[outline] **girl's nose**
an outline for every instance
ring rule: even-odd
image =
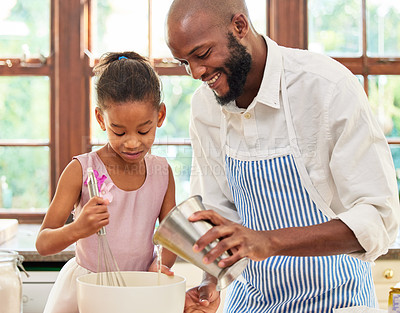
[[[140,141],[134,136],[129,136],[124,142],[124,144],[125,148],[130,149],[134,149],[140,146]]]

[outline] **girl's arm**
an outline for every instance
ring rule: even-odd
[[[169,174],[169,178],[168,187],[164,199],[160,213],[159,218],[159,222],[161,222],[170,211],[174,208],[176,204],[175,195],[175,185],[173,173],[171,168],[168,164]],[[162,261],[163,265],[165,265],[170,268],[174,265],[176,259],[176,255],[168,250],[164,248],[162,250]]]
[[[161,209],[159,217],[159,222],[161,222],[165,217],[172,209],[176,205],[175,198],[175,184],[172,169],[168,165],[169,173],[169,178],[168,187],[164,199]],[[176,255],[163,247],[162,252],[162,262],[163,266],[161,270],[164,274],[173,275],[173,273],[170,269],[174,264],[176,259]],[[149,271],[157,271],[157,259],[155,259],[149,268]]]
[[[97,197],[90,200],[84,207],[79,217],[74,221],[68,224],[65,224],[74,206],[78,201],[80,197],[82,185],[82,169],[79,161],[73,160],[68,165],[63,172],[59,180],[55,195],[49,207],[36,240],[36,248],[40,255],[48,255],[58,253],[81,238],[86,237],[98,231],[100,228],[108,223],[107,201]]]

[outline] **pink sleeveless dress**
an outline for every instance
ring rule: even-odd
[[[139,189],[132,191],[125,191],[118,188],[113,182],[105,166],[96,152],[92,152],[75,157],[81,164],[83,172],[82,192],[80,202],[74,210],[74,217],[77,217],[90,198],[87,185],[87,168],[92,167],[95,172],[100,196],[109,200],[108,210],[110,214],[109,223],[106,227],[106,235],[113,254],[121,271],[146,271],[152,263],[154,256],[154,247],[152,240],[155,225],[167,190],[169,177],[168,164],[165,158],[147,154],[145,158],[146,170],[146,177],[144,183]],[[98,250],[97,252],[98,236],[95,234],[86,238],[78,240],[76,244],[76,260],[79,265],[93,272],[97,272]]]
[[[110,201],[108,208],[110,215],[109,223],[106,227],[107,238],[113,254],[121,271],[147,271],[154,258],[154,249],[152,238],[156,221],[159,215],[165,194],[168,186],[169,176],[168,164],[165,158],[149,155],[145,156],[146,174],[145,182],[139,189],[132,191],[125,191],[118,188],[113,182],[103,163],[95,151],[74,157],[80,162],[83,172],[81,199],[74,211],[74,217],[78,216],[89,199],[88,187],[86,183],[87,177],[87,168],[91,166],[97,175],[98,186],[101,197],[106,198]],[[98,236],[95,234],[86,238],[76,241],[76,257],[69,260],[63,267],[59,273],[56,281],[51,290],[43,313],[79,313],[77,301],[77,286],[76,279],[80,276],[93,272],[97,272],[97,263],[98,255],[97,250]]]

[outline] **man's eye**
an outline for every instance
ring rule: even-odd
[[[206,58],[209,54],[211,50],[212,49],[208,49],[205,53],[198,56],[198,58],[202,59]]]

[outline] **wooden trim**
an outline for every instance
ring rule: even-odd
[[[400,145],[400,138],[388,138],[388,141],[389,145]]]
[[[45,215],[45,210],[43,209],[36,210],[36,208],[33,212],[31,209],[0,209],[0,219],[17,219],[19,224],[41,224]]]
[[[85,87],[86,81],[86,68],[84,63],[85,39],[85,35],[83,31],[85,24],[85,8],[88,3],[78,0],[55,0],[55,19],[57,23],[56,30],[55,61],[55,103],[56,117],[55,142],[56,164],[55,174],[56,180],[60,176],[65,167],[71,160],[73,156],[87,151],[87,142],[89,139],[88,111],[85,94],[87,91]]]
[[[334,59],[341,63],[349,69],[353,74],[358,75],[362,75],[364,70],[363,62],[363,58],[362,57],[356,58],[345,58],[335,57]]]
[[[307,11],[307,0],[267,0],[267,10],[268,14],[267,19],[267,33],[269,37],[280,45],[294,48],[307,49],[308,45],[308,34]]]
[[[52,62],[51,63],[50,86],[50,145],[49,144],[50,152],[50,163],[49,180],[50,184],[49,189],[49,199],[51,200],[55,194],[57,179],[55,174],[56,170],[56,164],[55,141],[56,136],[55,127],[56,114],[55,105],[56,101],[55,82],[54,60],[56,29],[57,24],[55,20],[55,0],[51,0],[50,3],[51,7],[50,18],[50,54]]]
[[[51,65],[51,58],[39,59],[30,59],[24,62],[20,59],[16,59],[10,58],[4,59],[0,59],[0,76],[50,76],[52,68]]]
[[[154,66],[155,71],[160,75],[162,76],[162,75],[181,76],[188,76],[188,74],[185,69],[184,67],[170,67]]]
[[[351,70],[354,74],[359,75],[364,75],[366,79],[368,75],[400,75],[400,58],[380,58],[362,57],[357,58],[333,58],[341,63]]]
[[[187,76],[188,74],[184,66],[178,65],[180,64],[176,61],[177,60],[164,58],[165,59],[156,58],[151,60],[151,62],[156,72],[160,75],[179,75],[177,76],[185,75]]]
[[[366,70],[368,75],[400,75],[400,58],[367,58],[367,70]]]

